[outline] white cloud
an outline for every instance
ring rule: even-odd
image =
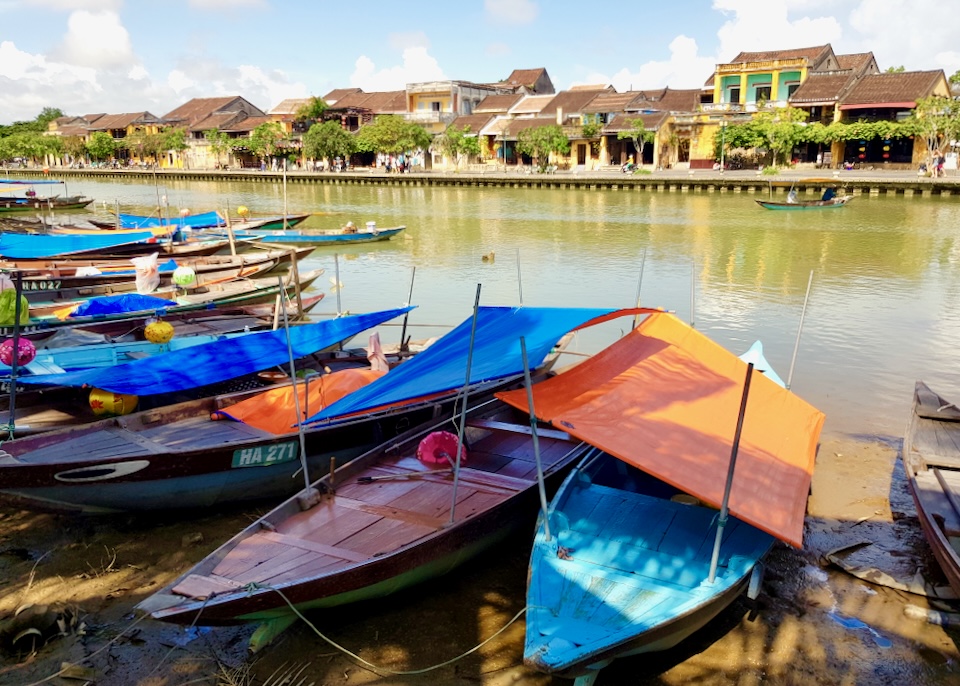
[[[507,23],[515,25],[528,24],[535,20],[539,11],[536,3],[531,0],[485,0],[484,7],[491,21],[499,23]]]
[[[651,89],[666,86],[677,88],[699,88],[714,71],[715,58],[699,55],[697,43],[691,38],[682,35],[675,38],[670,44],[670,58],[666,61],[649,61],[634,71],[628,68],[623,68],[611,76],[598,72],[590,73],[583,83],[594,84],[611,84],[619,91]]]
[[[206,11],[220,11],[240,8],[257,9],[265,9],[270,6],[266,0],[188,0],[190,8]]]
[[[903,65],[908,70],[918,70],[944,68],[948,75],[960,67],[956,51],[956,31],[952,16],[952,4],[937,0],[860,0],[849,16],[852,37],[858,49],[873,51],[881,68]]]
[[[87,11],[118,11],[123,4],[123,0],[30,0],[30,4],[35,7],[38,6],[48,7],[55,10],[66,11],[84,10]]]
[[[390,33],[388,36],[388,44],[393,48],[399,51],[414,47],[419,47],[427,49],[431,46],[426,34],[422,31],[415,31],[413,32],[402,32]]]
[[[175,92],[179,94],[183,91],[195,86],[196,82],[190,78],[182,71],[178,69],[174,69],[168,75],[166,81],[167,85]]]
[[[407,83],[441,80],[447,79],[436,59],[428,54],[427,49],[422,47],[403,49],[402,65],[377,70],[376,66],[371,59],[363,55],[356,60],[354,72],[350,75],[350,85],[368,91],[387,91],[403,89]]]
[[[758,51],[808,47],[838,42],[843,32],[839,22],[834,16],[812,17],[804,16],[791,20],[788,13],[791,7],[817,7],[819,3],[806,3],[788,0],[714,0],[713,9],[733,16],[724,23],[717,32],[720,42],[719,56],[721,62],[729,60],[742,51]]]
[[[128,65],[135,59],[129,34],[121,22],[118,13],[111,11],[90,12],[83,10],[72,12],[68,20],[68,29],[61,44],[54,52],[54,56],[61,61],[74,65],[98,68]]]

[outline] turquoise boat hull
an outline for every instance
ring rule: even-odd
[[[716,530],[717,511],[680,496],[677,490],[603,453],[593,460],[587,460],[566,479],[549,508],[551,537],[547,538],[543,518],[539,521],[530,562],[524,663],[542,672],[578,679],[578,684],[591,684],[600,669],[616,657],[668,649],[697,631],[735,600],[749,582],[755,567],[771,547],[774,537],[731,517],[725,526],[716,579],[707,581]]]
[[[346,244],[353,244],[384,241],[388,240],[405,230],[404,226],[380,230],[376,232],[365,231],[356,233],[308,233],[300,231],[267,231],[263,230],[245,231],[234,231],[235,238],[247,240],[253,237],[262,237],[264,243],[301,246],[308,245],[322,246]]]

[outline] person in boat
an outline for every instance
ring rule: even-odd
[[[342,229],[343,233],[349,234],[353,234],[357,233],[357,229],[353,221],[348,221]]]
[[[797,193],[795,189],[791,188],[787,195],[786,202],[792,204],[796,204],[798,201]]]
[[[832,201],[835,197],[836,193],[834,188],[828,187],[824,192],[822,196],[821,200],[825,202]]]

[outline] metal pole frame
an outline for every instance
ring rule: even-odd
[[[461,457],[467,410],[467,404],[471,373],[472,361],[478,317],[480,297],[482,284],[477,284],[474,309],[466,366],[465,381],[463,391],[463,401],[458,430],[456,454],[454,464],[454,472],[453,491],[451,505],[450,525],[455,522],[455,514]]]
[[[524,371],[524,382],[528,403],[530,424],[537,472],[538,487],[541,509],[543,513],[545,536],[547,541],[551,541],[551,535],[549,523],[548,503],[547,503],[537,428],[537,421],[535,413],[530,370],[528,360],[525,337],[520,336],[520,342]]]
[[[290,327],[285,300],[281,295],[280,302],[280,307],[282,311],[286,342],[288,352],[290,375],[293,392],[297,421],[301,466],[304,475],[305,493],[309,492],[310,488],[303,421],[297,388],[297,383],[295,363],[290,336]],[[282,275],[278,275],[278,285],[282,295],[285,288]]]
[[[713,584],[715,580],[724,528],[728,518],[728,506],[729,498],[732,487],[735,468],[744,419],[754,365],[749,362],[747,370],[735,434],[732,446],[729,467],[719,517],[717,523],[717,531],[714,546],[712,553],[708,579],[708,583]]]

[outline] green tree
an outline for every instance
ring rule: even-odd
[[[960,83],[960,70],[956,70],[949,78],[949,82],[955,85]]]
[[[904,65],[894,66],[888,67],[885,71],[885,73],[902,73],[906,71]]]
[[[46,131],[50,122],[65,115],[59,108],[45,107],[37,117],[35,120],[39,126],[39,131]]]
[[[62,139],[62,143],[63,151],[71,157],[74,161],[83,158],[87,153],[86,144],[83,138],[79,136],[69,136]]]
[[[569,140],[559,125],[549,125],[540,127],[524,129],[519,133],[517,147],[520,152],[536,159],[541,172],[545,170],[549,163],[549,157],[551,153],[566,154],[570,149]]]
[[[180,156],[189,146],[186,140],[186,128],[173,127],[166,128],[159,134],[157,134],[157,144],[158,148],[156,156],[162,153],[173,152]]]
[[[303,137],[303,150],[306,157],[310,159],[325,159],[329,161],[336,157],[348,158],[356,150],[357,144],[355,136],[342,128],[339,122],[334,121],[313,124]]]
[[[121,140],[120,145],[128,150],[132,156],[137,157],[141,162],[145,162],[151,150],[154,146],[149,134],[144,129],[136,129],[129,133]]]
[[[427,148],[431,143],[431,135],[421,126],[411,122],[398,115],[381,115],[376,117],[372,123],[362,128],[357,135],[358,150],[366,152],[380,152],[388,154],[398,154]]]
[[[251,151],[256,155],[265,163],[267,158],[273,156],[278,150],[282,142],[286,140],[286,135],[280,122],[266,122],[256,127],[251,133],[248,144]]]
[[[641,164],[643,159],[643,152],[646,144],[654,142],[655,136],[655,132],[647,130],[642,120],[638,118],[628,121],[630,128],[626,130],[618,132],[617,136],[618,140],[628,139],[632,141],[637,154],[637,165]]]
[[[916,101],[916,107],[908,120],[915,134],[923,138],[931,155],[942,153],[949,142],[960,138],[960,103],[950,98],[939,96],[933,96]]]
[[[86,145],[87,151],[91,158],[96,161],[103,161],[111,157],[115,154],[117,148],[116,143],[109,133],[102,131],[92,133]]]
[[[227,133],[215,129],[211,129],[204,132],[204,136],[208,143],[211,151],[216,155],[217,167],[221,167],[220,159],[222,154],[227,153],[231,148],[230,139]]]
[[[295,121],[306,123],[313,123],[321,119],[323,113],[327,111],[329,107],[323,99],[314,95],[309,101],[296,110],[295,117]]]
[[[787,107],[758,113],[754,120],[757,132],[764,138],[765,144],[771,151],[773,164],[777,165],[778,159],[786,163],[793,149],[803,138],[803,129],[808,113],[797,108]]]
[[[450,158],[454,161],[457,170],[463,158],[470,155],[480,155],[480,141],[478,135],[469,136],[471,128],[468,124],[461,129],[451,125],[439,136],[434,141],[434,147],[440,149],[444,155]]]

